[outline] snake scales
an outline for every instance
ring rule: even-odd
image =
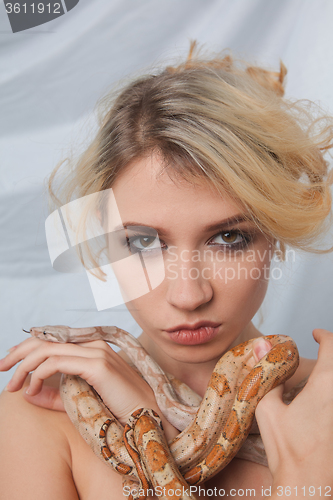
[[[136,493],[128,498],[143,498],[143,492],[151,488],[158,488],[165,493],[160,498],[195,499],[187,490],[188,485],[198,485],[214,475],[227,465],[235,455],[266,465],[266,457],[259,434],[249,435],[253,422],[256,405],[269,390],[288,379],[295,371],[298,365],[298,352],[294,341],[286,336],[264,336],[274,347],[253,367],[248,364],[252,354],[252,341],[245,342],[228,351],[216,364],[203,400],[186,385],[163,371],[132,335],[115,327],[71,328],[64,326],[31,327],[31,335],[46,340],[56,342],[82,342],[101,339],[120,347],[128,356],[134,365],[153,390],[160,410],[172,425],[181,431],[171,442],[166,443],[157,414],[148,408],[135,411],[124,428],[116,419],[97,394],[84,380],[76,376],[62,375],[60,390],[65,409],[75,426],[94,452],[116,471],[124,475],[128,493],[136,485]],[[168,496],[168,491],[180,491],[179,495],[174,494]]]

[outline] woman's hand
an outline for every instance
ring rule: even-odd
[[[128,365],[106,342],[100,340],[76,344],[66,344],[43,341],[36,338],[29,338],[14,348],[4,359],[0,360],[0,371],[6,371],[21,361],[7,387],[7,391],[14,392],[21,389],[30,372],[32,371],[27,399],[37,405],[54,409],[63,409],[58,389],[49,387],[43,387],[43,381],[57,373],[61,373],[79,376],[95,389],[120,422],[124,424],[132,412],[137,408],[146,407],[154,409],[160,414],[152,389],[133,368]],[[174,428],[169,424],[167,424],[161,415],[163,422],[170,432]]]
[[[283,386],[278,387],[266,395],[258,405],[256,412],[256,417],[265,446],[270,470],[273,476],[272,498],[295,498],[300,496],[316,498],[333,495],[333,345],[333,334],[325,330],[317,329],[312,332],[315,340],[320,344],[317,362],[306,385],[299,395],[287,406],[282,401]]]

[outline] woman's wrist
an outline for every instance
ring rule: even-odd
[[[321,499],[324,497],[333,497],[333,489],[332,472],[327,469],[324,465],[320,470],[316,467],[312,467],[311,465],[305,466],[303,464],[299,464],[299,466],[294,468],[290,467],[288,471],[274,476],[273,484],[271,490],[271,499],[289,499],[287,500],[306,498]]]

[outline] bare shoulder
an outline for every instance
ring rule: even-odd
[[[0,447],[1,451],[0,460],[0,497],[12,500],[24,498],[28,500],[51,499],[77,500],[78,496],[71,477],[71,459],[70,450],[61,422],[65,420],[65,415],[58,412],[44,409],[28,403],[23,396],[26,385],[22,390],[15,393],[3,392],[0,396]]]
[[[92,500],[98,498],[107,498],[110,490],[115,491],[115,498],[122,499],[122,487],[121,478],[96,457],[71,423],[66,413],[45,409],[34,405],[26,401],[23,396],[26,385],[22,390],[15,393],[3,392],[0,397],[0,497],[9,500],[43,500],[47,499],[52,500]]]

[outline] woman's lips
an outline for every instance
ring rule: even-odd
[[[214,338],[218,334],[219,325],[217,326],[201,326],[195,329],[181,328],[179,330],[167,331],[168,334],[171,340],[179,344],[188,345],[197,345],[202,344],[208,342]]]

